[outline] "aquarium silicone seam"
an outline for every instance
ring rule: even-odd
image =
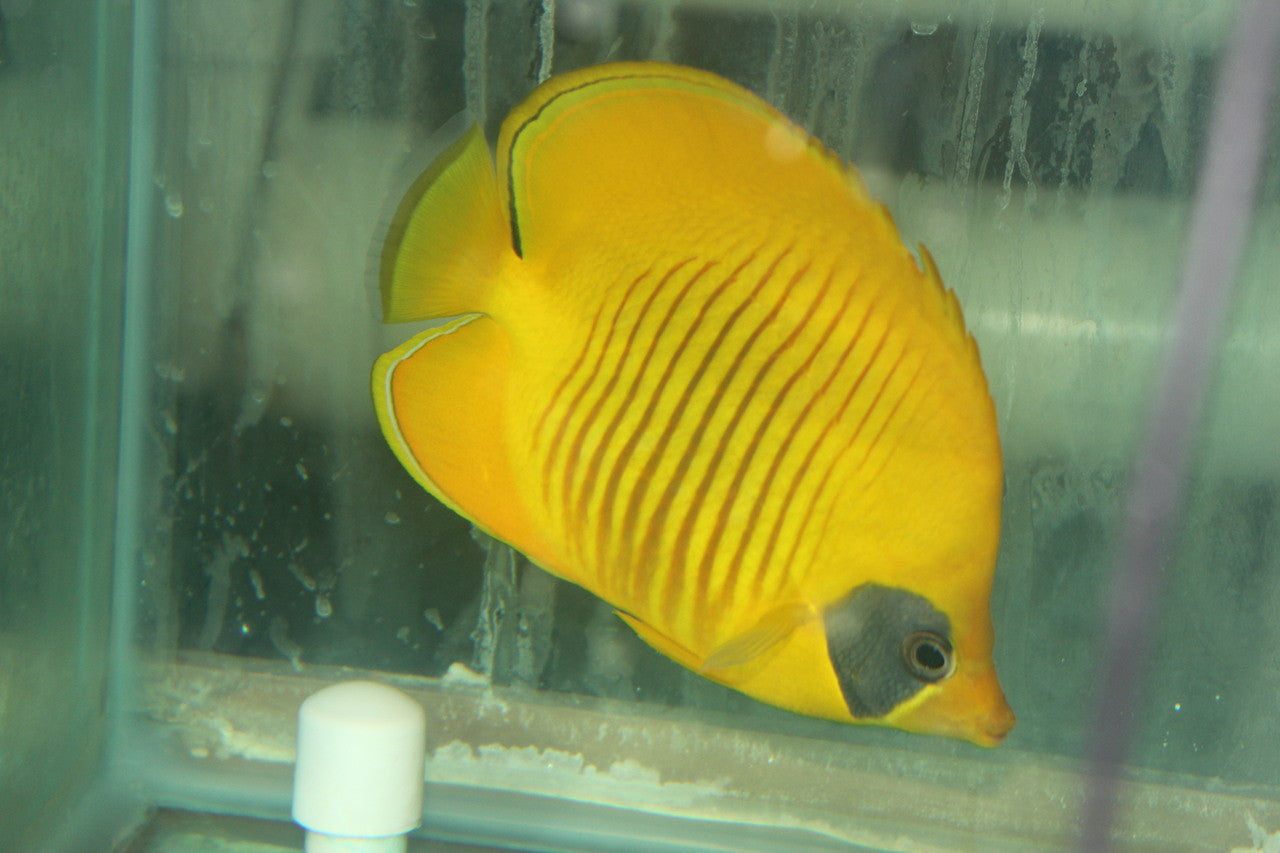
[[[104,333],[104,289],[108,286],[106,233],[108,226],[106,219],[116,211],[107,188],[108,154],[111,149],[111,122],[107,102],[113,85],[107,41],[110,30],[107,4],[98,4],[94,23],[98,36],[95,45],[91,135],[92,142],[86,212],[88,227],[90,267],[85,309],[86,322],[82,353],[86,354],[85,394],[83,408],[86,437],[82,445],[80,515],[88,528],[80,538],[76,569],[86,586],[90,577],[104,571],[104,567],[93,564],[102,527],[88,520],[98,516],[103,484],[102,470],[108,463],[104,453],[106,445],[100,438],[104,430],[102,361]],[[85,643],[78,649],[75,683],[82,686],[94,682],[84,677],[89,668],[86,658],[101,652]],[[102,605],[92,594],[78,595],[80,608],[78,624],[82,626],[94,623],[93,615]]]
[[[158,128],[159,12],[156,0],[139,0],[134,7],[129,146],[127,223],[122,326],[119,442],[110,645],[110,676],[107,696],[109,770],[118,775],[129,752],[131,714],[139,687],[133,634],[137,623],[138,569],[144,536],[144,476],[151,468],[145,459],[149,422],[152,410],[150,356],[153,271],[150,260],[157,196],[155,134]]]

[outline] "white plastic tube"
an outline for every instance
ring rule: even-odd
[[[356,680],[324,688],[306,699],[300,707],[292,815],[307,832],[305,848],[308,853],[401,853],[407,849],[407,834],[420,824],[423,803],[426,715],[419,703],[388,685]]]

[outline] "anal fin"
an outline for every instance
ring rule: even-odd
[[[506,334],[494,320],[479,314],[469,314],[425,331],[377,359],[372,376],[372,392],[380,425],[392,450],[416,481],[445,504],[486,531],[544,565],[557,562],[525,506],[507,440],[508,394],[512,356]]]

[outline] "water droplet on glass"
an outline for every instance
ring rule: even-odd
[[[301,671],[301,661],[302,647],[288,636],[288,623],[281,617],[277,616],[272,619],[268,631],[268,636],[273,645],[280,654],[287,659],[295,670]]]
[[[170,363],[155,363],[154,370],[157,376],[166,380],[174,382],[181,382],[185,381],[185,369],[177,365]]]
[[[936,21],[917,22],[913,21],[910,26],[914,34],[920,36],[931,36],[937,31],[938,25]]]
[[[293,424],[293,419],[287,416],[282,416],[279,420],[280,426],[287,428],[291,427]]]
[[[295,470],[301,480],[306,481],[310,478],[309,477],[306,467],[300,461],[295,464]]]
[[[267,160],[262,163],[261,172],[264,178],[271,179],[275,177],[278,173],[278,167],[275,161]]]
[[[164,203],[167,214],[172,218],[180,218],[183,214],[185,209],[181,196],[175,191],[171,190],[165,193]]]
[[[401,524],[401,518],[393,511],[389,511],[384,515],[384,519],[387,524],[396,525]]]
[[[301,585],[306,589],[313,592],[317,590],[317,585],[314,579],[308,575],[302,567],[295,563],[289,563],[287,567],[290,572]]]
[[[262,577],[256,568],[249,571],[249,578],[253,587],[255,595],[258,600],[265,600],[266,596]]]
[[[315,605],[315,611],[317,616],[322,619],[328,618],[332,615],[333,611],[332,603],[328,597],[324,595],[317,595]]]
[[[401,626],[396,633],[396,639],[403,643],[407,643],[410,636],[410,630],[408,626]]]

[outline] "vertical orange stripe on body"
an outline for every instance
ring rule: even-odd
[[[734,572],[733,584],[730,595],[734,606],[750,595],[757,600],[768,600],[787,583],[788,578],[781,572],[774,572],[773,583],[767,586],[763,583],[769,575],[768,559],[763,559],[753,572],[748,572],[745,560],[751,542],[755,540],[767,499],[773,492],[773,482],[798,433],[808,421],[815,405],[831,385],[852,348],[850,343],[826,379],[806,400],[773,454],[762,477],[751,485],[754,499],[733,554],[727,561],[727,570]],[[848,309],[856,288],[856,280],[847,287],[844,298],[816,339],[808,354],[782,384],[748,444],[748,451],[734,486],[736,492],[776,415],[781,411],[796,384],[812,367],[817,357],[831,340],[831,336]],[[816,307],[825,302],[835,276],[834,271],[828,273],[802,326],[807,326],[812,321]],[[776,533],[788,509],[787,503],[778,504],[772,527]]]
[[[614,413],[596,441],[586,473],[575,498],[585,535],[595,531],[594,547],[589,549],[584,541],[583,553],[586,560],[594,559],[602,578],[607,580],[612,590],[622,590],[629,575],[628,564],[614,545],[621,535],[613,524],[614,500],[620,487],[624,455],[629,452],[625,444],[615,460],[608,481],[601,481],[600,474],[605,455],[616,445],[621,425],[644,379],[663,330],[668,328],[677,310],[702,276],[715,265],[710,261],[698,269],[680,289],[669,306],[664,317],[652,331],[645,354],[638,361],[630,362],[631,352],[642,325],[638,319],[617,363],[616,378],[628,367],[633,368],[633,376],[628,391],[611,400],[615,405]],[[685,261],[670,270],[647,300],[642,313],[646,314],[660,290],[689,262]],[[595,526],[586,524],[587,515],[598,491],[600,503]],[[603,394],[580,435],[586,435],[586,430],[599,414],[606,398]],[[638,431],[632,431],[631,438],[638,440]]]
[[[649,396],[636,425],[629,428],[613,462],[601,493],[598,552],[599,563],[612,559],[618,568],[619,588],[634,596],[636,574],[641,574],[634,563],[633,543],[635,530],[636,508],[653,473],[647,464],[626,492],[626,503],[618,526],[614,526],[615,505],[623,498],[622,491],[636,451],[657,412],[659,402],[670,383],[682,353],[705,320],[710,307],[733,280],[736,270],[716,288],[707,299],[701,301],[699,308]],[[685,286],[654,333],[626,400],[630,402],[638,390],[645,374],[651,375],[655,368],[654,355],[665,332],[673,331],[673,318],[693,286],[714,265],[708,262]],[[625,408],[620,407],[617,416],[604,436],[597,455],[602,457],[607,441],[621,438],[617,431]],[[656,449],[647,461],[654,462],[660,454]],[[610,553],[609,545],[616,540],[617,547]]]
[[[862,457],[851,469],[859,473],[856,478],[851,477],[850,482],[855,483],[858,489],[865,490],[869,488],[879,473],[893,448],[881,448],[880,442],[887,428],[895,421],[909,423],[926,395],[921,393],[911,394],[911,390],[919,378],[926,362],[922,357],[904,386],[892,395],[895,400],[893,406],[885,416],[874,438],[865,444],[866,449]],[[817,526],[815,538],[820,541],[824,538],[832,520],[836,504],[833,500],[829,505],[823,521]],[[880,463],[874,470],[867,468],[873,453],[878,450]],[[912,406],[901,415],[903,404],[911,397]]]
[[[563,435],[573,419],[581,417],[572,439],[565,446],[568,453],[559,472],[560,488],[556,505],[560,507],[561,523],[566,536],[573,541],[576,558],[580,561],[587,559],[588,549],[584,540],[589,531],[575,504],[575,496],[590,488],[594,475],[589,466],[581,481],[578,477],[578,468],[583,456],[585,438],[610,396],[626,360],[626,354],[638,333],[640,325],[662,286],[671,275],[670,271],[649,293],[628,335],[624,348],[602,388],[593,388],[606,364],[615,332],[621,327],[619,322],[641,283],[653,273],[651,268],[634,280],[619,302],[605,339],[601,344],[590,376],[586,378],[571,403],[564,411],[557,436]],[[549,457],[544,469],[544,476],[548,482],[554,481],[554,457]],[[583,405],[588,403],[587,410],[583,412]]]
[[[797,529],[792,535],[788,556],[775,571],[779,577],[790,577],[795,554],[812,510],[812,504],[802,512],[795,502],[801,486],[809,474],[817,454],[847,411],[868,368],[869,362],[850,386],[834,415],[825,423],[793,473],[763,551],[761,559],[750,582],[750,589],[767,589],[765,581],[781,538],[782,528],[788,516],[798,516],[801,520]],[[800,416],[792,422],[792,427],[784,442],[788,446],[798,437],[801,426],[808,421],[810,413],[819,399],[833,385],[845,366],[855,364],[852,357],[870,321],[877,309],[876,294],[870,294],[864,312],[831,372],[818,391],[807,400]],[[786,453],[781,451],[776,459],[780,465]],[[856,280],[850,284],[850,295],[857,284]]]
[[[825,495],[833,474],[843,467],[841,463],[848,452],[856,443],[861,431],[873,412],[887,383],[888,378],[876,391],[870,404],[863,408],[863,416],[844,445],[829,462],[823,465],[823,473],[820,481],[813,491],[801,526],[783,563],[788,572],[792,569],[798,548],[805,540],[805,534]],[[888,316],[885,320],[885,329],[858,378],[852,387],[842,407],[841,414],[857,394],[866,378],[878,361],[892,329],[892,318]],[[834,419],[824,433],[824,437],[832,432],[831,428],[839,422]],[[890,369],[890,378],[901,357],[901,352]]]
[[[754,338],[750,335],[728,367],[709,400],[703,405],[689,439],[662,496],[658,498],[651,514],[636,562],[637,567],[654,566],[655,574],[639,570],[634,593],[639,598],[647,593],[650,606],[669,621],[675,618],[676,605],[688,605],[692,588],[687,567],[689,538],[700,516],[710,488],[710,478],[714,473],[714,459],[698,488],[685,492],[684,524],[674,539],[667,530],[669,513],[677,499],[710,423]],[[699,385],[738,321],[763,290],[790,249],[785,249],[770,263],[751,292],[732,312],[709,347],[669,419],[649,463],[655,469],[666,446],[679,428]],[[662,548],[664,539],[669,542],[670,548]],[[671,582],[676,578],[680,579],[679,585]],[[642,476],[643,483],[650,479]]]
[[[565,440],[570,423],[579,414],[582,404],[598,377],[606,359],[615,333],[619,328],[619,320],[639,285],[652,274],[651,267],[634,279],[625,291],[614,312],[604,339],[599,345],[595,361],[589,373],[584,377],[572,400],[563,408],[553,441],[546,451],[542,468],[543,490],[548,510],[553,506],[561,508],[559,518],[561,529],[566,539],[572,543],[575,559],[582,559],[581,537],[572,535],[570,531],[582,531],[582,525],[575,517],[569,502],[575,484],[573,476],[581,456],[583,434],[590,425],[591,415],[589,411],[571,443]],[[560,476],[561,487],[556,500],[552,499],[551,485],[555,480],[557,461],[561,465]],[[597,393],[595,407],[602,406],[608,391]],[[583,357],[591,350],[591,338],[583,346]],[[600,310],[606,308],[602,302]]]
[[[737,464],[727,485],[709,537],[705,544],[692,585],[694,595],[710,599],[713,585],[717,585],[723,604],[727,606],[732,590],[725,586],[724,574],[730,570],[728,560],[719,559],[720,544],[737,501],[741,485],[751,470],[757,444],[749,444]],[[825,294],[825,289],[810,304],[801,323],[797,324],[756,371],[720,437],[703,477],[699,491],[709,490],[713,478],[719,473],[724,458],[742,420],[767,375],[786,350],[790,348],[812,317]],[[804,263],[790,278],[780,292],[779,298],[739,355],[739,362],[764,328],[776,321],[786,299],[796,285],[809,271],[811,265]],[[694,516],[692,512],[684,519],[678,541],[691,532]],[[718,563],[722,570],[716,577],[712,577],[712,566]],[[763,413],[762,420],[766,424],[774,412],[770,410]],[[725,379],[726,384],[732,377],[730,373]],[[739,531],[744,538],[747,531]]]

